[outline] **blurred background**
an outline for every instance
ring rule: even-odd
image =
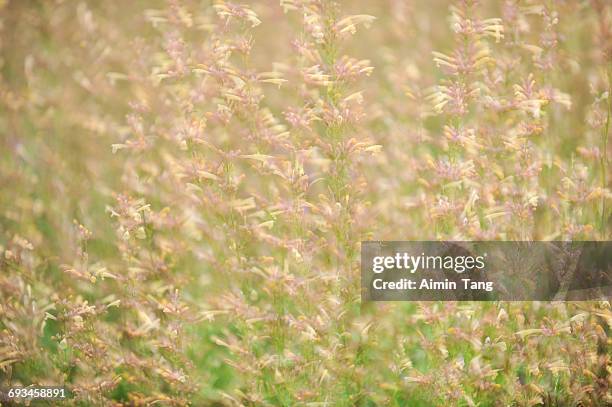
[[[63,385],[73,393],[73,405],[317,405],[602,406],[610,402],[610,302],[542,303],[359,303],[359,249],[361,240],[609,240],[611,218],[609,152],[610,88],[612,69],[612,8],[607,1],[316,1],[289,0],[240,3],[197,1],[0,1],[0,385]]]

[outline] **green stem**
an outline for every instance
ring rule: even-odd
[[[602,181],[601,218],[601,224],[600,226],[603,239],[607,238],[606,225],[607,222],[606,217],[606,201],[607,197],[605,192],[607,187],[607,147],[611,112],[612,108],[612,70],[608,70],[608,79],[609,83],[607,112],[606,123],[602,131],[602,144],[601,159]]]

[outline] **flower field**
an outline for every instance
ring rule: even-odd
[[[603,406],[612,405],[611,302],[362,302],[360,295],[360,243],[367,240],[542,241],[607,241],[612,233],[609,145],[612,71],[612,5],[609,1],[517,0],[346,1],[312,0],[253,1],[248,4],[200,0],[144,1],[0,0],[0,390],[17,386],[61,386],[71,394],[60,405],[89,406]],[[52,400],[36,400],[30,405],[56,405]]]

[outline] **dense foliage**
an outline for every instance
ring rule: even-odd
[[[608,240],[612,209],[608,160],[612,69],[612,8],[607,0],[383,1],[280,0],[239,4],[191,0],[139,1],[0,0],[0,385],[63,385],[73,393],[72,405],[220,405],[601,406],[611,403],[610,329],[612,314],[609,302],[551,303],[360,303],[359,244],[363,240]]]

